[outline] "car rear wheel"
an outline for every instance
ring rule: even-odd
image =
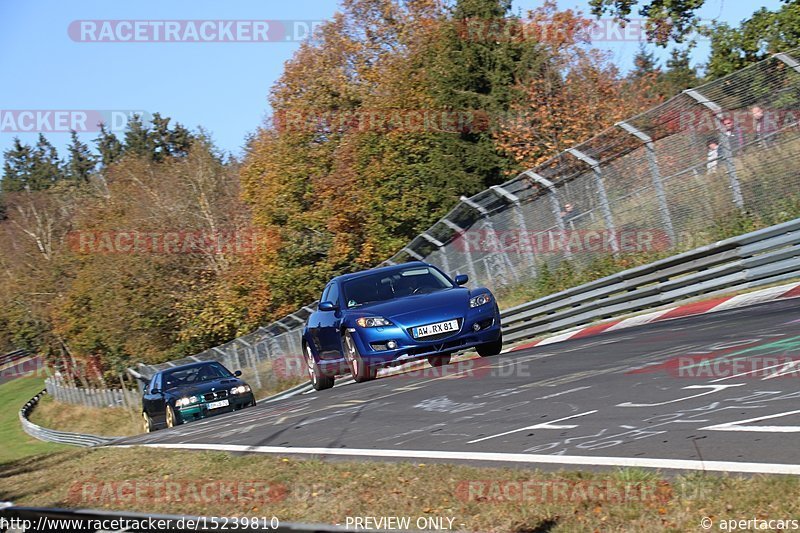
[[[451,358],[451,354],[444,354],[440,355],[436,355],[428,356],[427,360],[429,364],[433,367],[441,367],[450,364]]]
[[[149,433],[154,431],[155,429],[152,420],[147,413],[143,411],[142,413],[143,423],[143,429],[145,433]]]
[[[496,341],[479,345],[478,345],[476,349],[480,357],[488,357],[497,355],[501,352],[503,343],[502,340],[502,335]]]
[[[313,388],[318,391],[328,389],[334,386],[335,376],[324,375],[321,371],[313,356],[310,346],[306,345],[305,347],[306,351],[306,359],[307,367]]]
[[[345,332],[343,345],[345,352],[345,356],[353,378],[358,383],[369,381],[376,378],[377,373],[377,369],[366,363],[358,350],[354,340],[349,332]]]

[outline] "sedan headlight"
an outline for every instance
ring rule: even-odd
[[[376,327],[391,326],[392,324],[390,321],[382,317],[361,317],[356,320],[356,322],[360,327],[365,328]]]
[[[251,389],[249,385],[239,385],[241,386],[234,387],[230,390],[230,394],[234,395],[237,394],[243,394],[251,391]]]
[[[188,397],[183,397],[177,400],[176,402],[176,406],[179,407],[184,407],[197,403],[199,400],[197,396],[192,396]]]
[[[473,297],[469,300],[469,304],[470,308],[475,308],[489,303],[493,300],[489,293],[484,293]]]

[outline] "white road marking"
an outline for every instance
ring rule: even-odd
[[[800,432],[800,426],[748,426],[742,424],[771,419],[800,413],[800,409],[776,414],[720,424],[699,428],[702,430],[725,431],[769,432],[780,433]]]
[[[499,437],[518,432],[535,429],[573,429],[578,426],[570,424],[566,425],[556,424],[559,422],[587,415],[597,412],[597,410],[590,411],[578,414],[547,422],[540,423],[535,425],[517,429],[469,441],[468,444],[472,444],[490,439]]]
[[[258,446],[226,444],[209,444],[187,443],[183,444],[153,443],[138,445],[116,445],[112,447],[145,447],[170,449],[203,450],[249,453],[260,453],[284,455],[344,456],[373,458],[378,457],[405,459],[419,459],[457,461],[469,460],[474,461],[507,462],[535,464],[630,467],[684,470],[698,470],[745,473],[783,474],[800,475],[800,465],[795,464],[686,460],[672,459],[589,456],[545,455],[493,452],[437,451],[390,449],[360,449],[309,447]]]
[[[702,393],[667,401],[649,404],[638,404],[627,402],[617,404],[618,407],[651,407],[664,405],[692,399],[710,394],[732,387],[737,387],[745,385],[743,382],[739,384],[723,385],[693,385],[682,388],[685,389],[713,389]]]
[[[549,399],[560,396],[566,394],[586,389],[591,388],[591,386],[581,386],[556,393],[536,398],[536,400],[544,400]]]

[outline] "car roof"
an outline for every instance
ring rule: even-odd
[[[434,266],[421,261],[412,261],[405,263],[370,269],[341,275],[334,277],[331,281],[343,282],[367,275],[379,273],[386,273],[415,266],[422,266],[429,267]]]
[[[213,363],[219,364],[219,361],[210,360],[208,361],[204,361],[186,364],[173,367],[159,371],[159,373],[163,373],[170,372],[174,370],[181,370],[190,368],[197,367]]]

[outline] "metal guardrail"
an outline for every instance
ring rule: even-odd
[[[631,269],[505,310],[501,314],[505,341],[519,341],[539,335],[558,332],[623,313],[640,311],[679,300],[724,289],[752,287],[781,281],[800,275],[800,218],[788,222],[725,240],[649,264]]]
[[[116,531],[197,531],[220,532],[240,531],[244,532],[265,531],[272,531],[280,533],[320,533],[351,532],[356,530],[339,526],[292,523],[285,523],[275,519],[246,520],[242,517],[210,517],[175,515],[163,515],[113,511],[87,510],[76,510],[49,508],[18,507],[6,502],[0,502],[0,520],[12,526],[14,531],[77,531],[110,533]]]
[[[117,439],[113,437],[106,437],[95,435],[59,431],[42,427],[31,422],[28,418],[29,414],[38,403],[42,396],[48,393],[45,389],[26,403],[20,410],[19,415],[20,422],[24,431],[29,435],[43,441],[86,447],[96,446],[108,444]]]

